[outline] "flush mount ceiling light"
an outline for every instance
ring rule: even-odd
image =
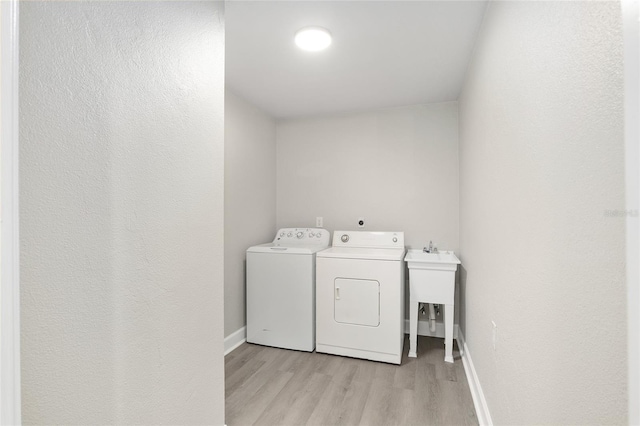
[[[295,42],[297,46],[304,50],[311,51],[319,51],[325,49],[330,45],[332,40],[329,31],[320,27],[307,27],[299,30],[295,35]]]

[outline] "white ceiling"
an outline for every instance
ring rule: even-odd
[[[487,1],[232,1],[226,2],[226,79],[229,89],[277,118],[316,115],[457,100]],[[327,50],[320,52],[305,52],[296,47],[293,40],[295,32],[304,26],[322,26],[332,33],[333,43]]]

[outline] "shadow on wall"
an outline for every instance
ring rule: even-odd
[[[456,273],[457,289],[458,294],[457,298],[458,306],[456,310],[459,312],[458,321],[459,328],[459,332],[466,338],[466,290],[467,272],[463,264],[460,264],[458,270]]]

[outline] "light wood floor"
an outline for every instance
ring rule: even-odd
[[[226,387],[226,422],[227,426],[252,425],[439,425],[477,425],[478,423],[467,381],[458,350],[454,348],[454,364],[444,363],[444,340],[418,336],[418,358],[407,358],[408,339],[405,343],[404,355],[401,366],[330,355],[284,350],[245,343],[225,357]]]

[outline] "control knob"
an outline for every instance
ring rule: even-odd
[[[288,232],[287,237],[292,237],[292,232]]]
[[[298,232],[297,232],[296,236],[299,240],[300,239],[304,236],[304,233],[300,231]]]
[[[341,241],[344,243],[347,243],[349,240],[349,236],[347,234],[343,234],[341,237]]]

